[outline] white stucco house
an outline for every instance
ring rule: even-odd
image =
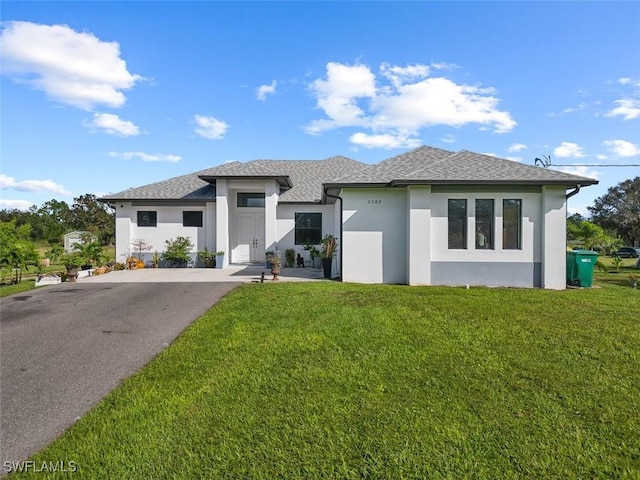
[[[566,199],[584,186],[596,184],[597,180],[466,151],[454,152],[424,146],[373,165],[338,156],[322,160],[256,160],[248,162],[235,162],[102,197],[116,208],[116,258],[129,256],[133,239],[145,238],[161,253],[167,239],[180,235],[190,237],[197,250],[225,251],[224,265],[264,262],[266,251],[302,250],[305,243],[319,244],[323,235],[332,234],[339,238],[339,250],[333,272],[346,282],[422,285],[484,285],[565,289]]]

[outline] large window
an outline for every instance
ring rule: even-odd
[[[263,193],[237,193],[237,207],[252,207],[265,208],[265,197]]]
[[[467,203],[466,199],[448,199],[448,249],[467,249],[467,244],[466,240],[467,234]]]
[[[305,245],[309,244],[314,245],[319,245],[322,240],[322,213],[295,213],[295,245]]]
[[[493,249],[494,247],[493,239],[494,221],[494,199],[477,199],[475,203],[475,224],[476,228],[475,235],[475,245],[476,249]]]
[[[521,249],[521,237],[522,223],[521,218],[522,200],[518,199],[503,199],[503,249]]]
[[[138,227],[157,227],[157,211],[137,211],[137,223]]]
[[[203,227],[203,215],[201,211],[183,211],[183,227]]]

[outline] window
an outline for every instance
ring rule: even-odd
[[[521,216],[521,206],[522,201],[519,199],[503,199],[503,249],[521,249],[521,229],[522,225]]]
[[[467,247],[466,241],[467,225],[467,203],[466,199],[448,199],[448,249],[466,249]]]
[[[494,219],[494,199],[477,199],[475,203],[475,224],[476,222],[475,245],[475,249],[493,249],[494,247],[493,241]]]
[[[203,215],[201,211],[183,211],[183,227],[203,227]]]
[[[252,207],[265,208],[265,197],[263,193],[237,193],[237,207]]]
[[[157,211],[137,211],[137,225],[140,227],[157,227]]]
[[[295,245],[308,245],[306,244],[316,245],[320,244],[322,240],[322,213],[295,213]]]

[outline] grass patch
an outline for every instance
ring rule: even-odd
[[[309,284],[245,285],[231,292],[139,373],[129,379],[49,447],[32,459],[37,463],[54,460],[75,461],[82,478],[377,478],[392,479],[415,478],[637,478],[640,474],[640,291],[608,283],[597,289],[559,291],[354,285],[325,282]]]
[[[6,285],[0,285],[0,298],[19,293],[35,289],[35,280],[24,280],[21,282],[16,284]]]

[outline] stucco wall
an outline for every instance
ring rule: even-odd
[[[342,191],[343,204],[343,281],[363,283],[406,283],[407,275],[406,267],[407,237],[406,212],[406,193],[404,189],[346,189]]]
[[[136,239],[144,239],[153,247],[144,257],[150,257],[154,251],[163,252],[166,247],[165,241],[180,236],[189,237],[194,246],[193,253],[204,249],[206,245],[209,250],[215,251],[215,207],[213,203],[207,206],[203,204],[201,206],[187,205],[165,206],[152,204],[148,205],[133,204],[129,202],[118,202],[116,206],[116,260],[121,262],[133,253],[131,243]],[[198,211],[203,212],[203,227],[183,227],[183,211]],[[137,225],[137,211],[157,211],[157,227],[142,227]]]
[[[532,287],[541,286],[542,240],[542,222],[541,207],[542,197],[539,187],[512,188],[493,191],[483,188],[453,187],[434,187],[432,191],[431,210],[432,239],[431,250],[431,282],[435,285],[478,285]],[[503,199],[522,199],[522,227],[521,248],[516,250],[505,250],[502,241]],[[448,199],[467,199],[467,249],[448,249]],[[476,199],[494,199],[493,249],[475,249],[475,203]]]

